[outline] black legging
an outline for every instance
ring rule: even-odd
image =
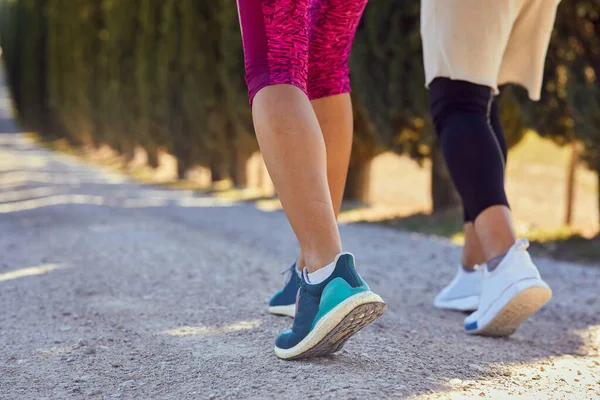
[[[504,178],[507,155],[507,146],[499,116],[499,106],[500,96],[494,96],[492,88],[463,81],[453,80],[446,78],[436,78],[430,85],[430,103],[432,116],[448,168],[455,186],[463,201],[465,222],[473,222],[480,213],[489,207],[495,205],[509,206],[504,188]]]

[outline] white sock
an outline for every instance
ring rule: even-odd
[[[315,285],[320,283],[324,281],[332,274],[335,269],[338,260],[340,256],[348,253],[339,253],[333,262],[327,265],[312,273],[307,273],[305,268],[305,280],[309,283]]]

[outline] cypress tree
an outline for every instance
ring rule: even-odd
[[[44,6],[43,0],[4,0],[0,11],[2,16],[2,38],[3,56],[6,67],[7,79],[17,113],[17,119],[24,129],[39,132],[43,134],[46,130],[47,107],[46,103],[45,54],[44,50],[46,41]]]
[[[520,96],[527,124],[543,135],[562,145],[578,140],[583,144],[582,158],[590,168],[596,171],[600,180],[600,90],[598,86],[598,77],[600,73],[600,0],[574,0],[560,4],[545,67],[542,100],[537,103],[526,102],[524,92]],[[600,193],[598,203],[600,208]]]

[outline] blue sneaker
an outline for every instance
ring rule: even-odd
[[[348,339],[384,313],[387,306],[380,296],[372,292],[356,271],[354,264],[354,256],[349,253],[341,253],[336,258],[334,271],[326,280],[318,284],[311,284],[307,282],[305,272],[302,276],[295,317],[292,329],[282,333],[277,338],[275,344],[275,354],[282,359],[294,359],[332,354],[340,350]]]
[[[297,294],[301,283],[301,279],[299,274],[296,269],[296,262],[284,272],[289,272],[289,277],[285,286],[274,295],[269,302],[269,306],[268,311],[273,314],[294,317],[295,314]]]

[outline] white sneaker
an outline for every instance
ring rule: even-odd
[[[462,311],[473,311],[477,309],[479,304],[482,283],[484,275],[483,266],[475,266],[475,270],[471,272],[465,271],[463,267],[459,266],[456,274],[454,278],[434,299],[434,306],[438,308],[443,309]]]
[[[519,239],[511,248],[505,257],[495,270],[490,272],[485,268],[480,301],[477,311],[468,316],[465,320],[464,328],[467,333],[491,336],[510,336],[522,322],[548,302],[552,296],[552,292],[548,285],[543,281],[527,250],[529,243],[526,239]]]

